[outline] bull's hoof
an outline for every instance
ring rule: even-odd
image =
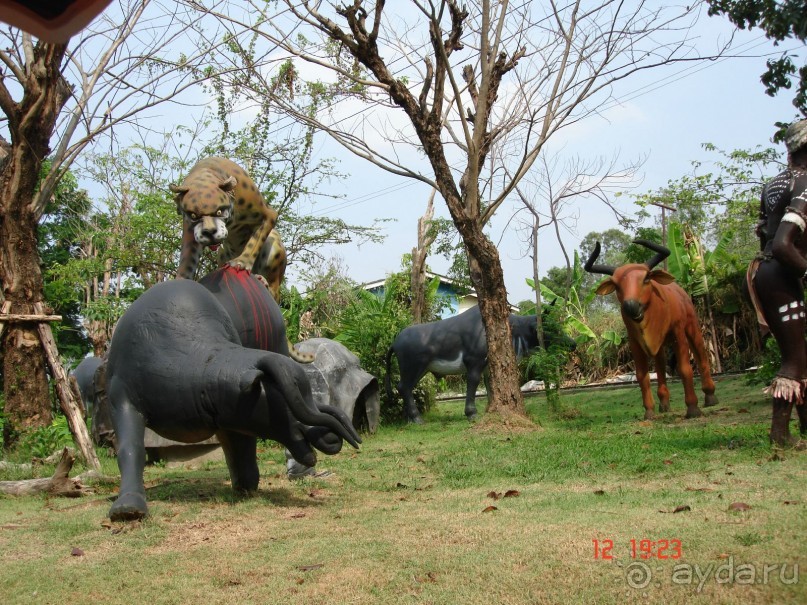
[[[472,423],[476,422],[478,420],[478,416],[476,412],[470,414],[466,414],[467,420]]]
[[[127,521],[135,521],[144,518],[148,513],[147,505],[144,495],[134,492],[130,492],[119,496],[110,509],[109,514],[110,520],[114,522]]]
[[[718,404],[718,400],[716,396],[712,393],[713,394],[706,394],[705,396],[705,400],[704,407],[710,407]]]
[[[697,405],[692,406],[688,406],[687,411],[684,418],[690,419],[699,417],[703,416],[703,413]]]
[[[660,413],[666,413],[670,412],[670,408],[669,401],[665,402],[661,402],[660,401],[659,408]]]
[[[655,417],[654,411],[650,410],[646,410],[644,416],[644,420],[653,420]]]
[[[422,418],[418,413],[418,415],[410,416],[407,417],[407,422],[411,424],[417,424],[419,425],[424,423],[424,422]]]

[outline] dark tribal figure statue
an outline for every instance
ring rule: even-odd
[[[804,280],[807,276],[807,120],[802,120],[791,125],[786,131],[785,140],[788,152],[788,166],[785,170],[765,184],[761,195],[760,216],[757,233],[760,238],[761,252],[748,269],[749,290],[763,331],[770,331],[779,346],[782,360],[780,368],[768,391],[774,397],[770,438],[772,442],[781,445],[793,445],[799,441],[789,433],[789,424],[794,404],[799,418],[801,436],[807,436],[807,405],[804,401],[807,384],[807,345],[805,338]]]

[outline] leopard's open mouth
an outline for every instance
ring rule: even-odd
[[[212,244],[208,246],[211,251],[216,252],[218,249],[220,244]]]

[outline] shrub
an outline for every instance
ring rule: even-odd
[[[746,382],[750,385],[770,385],[781,365],[781,354],[776,340],[771,336],[765,343],[760,364],[755,372],[748,372],[746,375]]]
[[[18,452],[25,454],[25,457],[46,458],[56,451],[64,447],[71,446],[74,442],[67,422],[67,418],[63,415],[57,415],[50,426],[23,432],[16,446]]]

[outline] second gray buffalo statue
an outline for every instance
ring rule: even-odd
[[[386,356],[386,372],[385,383],[388,396],[392,400],[390,372],[392,354],[397,357],[400,373],[398,390],[404,401],[404,415],[407,421],[420,424],[422,420],[413,397],[413,389],[428,371],[439,377],[449,375],[466,374],[467,388],[466,392],[465,415],[470,421],[476,418],[475,394],[488,362],[488,350],[485,331],[479,307],[475,306],[459,315],[439,321],[412,325],[402,330],[395,339]],[[510,314],[509,320],[515,353],[519,359],[539,345],[536,317]],[[574,341],[561,332],[545,335],[547,347],[555,342],[574,349]]]

